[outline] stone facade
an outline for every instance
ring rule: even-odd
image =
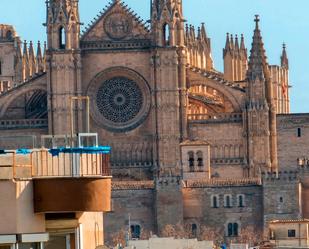
[[[220,229],[226,237],[236,236],[242,228],[253,226],[261,232],[272,219],[304,217],[309,214],[309,206],[306,201],[309,187],[307,180],[309,118],[308,114],[290,114],[288,73],[289,67],[286,46],[283,47],[280,66],[268,65],[259,25],[260,17],[256,16],[253,40],[249,58],[242,35],[241,40],[228,36],[224,53],[224,74],[215,69],[211,55],[211,41],[203,24],[197,30],[191,25],[185,26],[181,0],[152,0],[150,25],[143,23],[132,10],[119,0],[112,1],[89,27],[81,34],[78,0],[49,0],[47,4],[47,43],[42,50],[40,43],[35,54],[33,43],[21,45],[20,39],[12,26],[0,25],[0,84],[0,147],[9,148],[21,146],[20,136],[28,136],[22,147],[40,147],[40,135],[69,135],[89,131],[98,133],[100,144],[107,144],[112,146],[111,165],[114,179],[113,188],[113,212],[105,216],[106,238],[130,224],[159,234],[167,224],[188,224],[198,230],[204,226]],[[90,116],[86,114],[88,104],[90,108]]]

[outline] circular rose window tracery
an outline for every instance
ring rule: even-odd
[[[144,78],[134,71],[127,68],[119,67],[115,67],[106,70],[98,74],[91,82],[88,89],[88,95],[91,100],[91,115],[95,122],[104,128],[113,132],[124,132],[132,130],[141,125],[148,115],[150,108],[151,96],[149,87]]]
[[[141,90],[138,86],[133,80],[123,77],[115,77],[105,81],[98,90],[96,98],[97,106],[100,113],[108,120],[117,123],[125,123],[133,119],[140,111],[142,107],[143,101],[143,95]]]

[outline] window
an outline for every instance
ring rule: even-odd
[[[283,197],[280,197],[279,200],[280,203],[283,203]]]
[[[190,171],[194,171],[194,154],[191,150],[189,153],[188,151],[188,161],[190,169]]]
[[[289,238],[296,237],[296,230],[292,229],[293,230],[288,230],[288,236]]]
[[[170,44],[169,40],[170,36],[169,38],[170,34],[169,26],[168,24],[164,24],[163,27],[163,46],[169,46]]]
[[[131,234],[131,238],[134,239],[139,239],[141,234],[141,229],[140,225],[132,225],[130,226]]]
[[[212,207],[214,208],[218,208],[219,206],[219,199],[217,195],[216,196],[212,196],[212,201],[211,199],[212,203]]]
[[[66,38],[65,29],[62,27],[60,27],[59,32],[59,48],[61,49],[65,49],[66,45]]]
[[[198,166],[200,167],[204,166],[203,159],[203,153],[200,151],[198,151],[197,154],[197,158]]]
[[[297,130],[297,137],[302,137],[302,130],[303,129],[299,128]]]
[[[238,195],[238,207],[244,207],[244,195]]]
[[[191,232],[193,237],[196,238],[197,236],[197,225],[196,224],[192,224],[191,227]]]
[[[231,202],[231,196],[230,195],[226,195],[225,198],[225,207],[227,208],[231,208],[232,207]]]
[[[227,233],[228,237],[233,237],[238,236],[238,233],[239,227],[238,223],[229,223],[227,229]]]
[[[12,31],[8,30],[10,31],[7,31],[6,36],[7,39],[10,40],[12,39]]]
[[[2,61],[0,59],[0,75],[2,75]]]
[[[233,234],[234,236],[238,236],[238,225],[239,224],[235,223],[233,225]]]

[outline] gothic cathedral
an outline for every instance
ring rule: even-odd
[[[136,231],[145,230],[160,233],[166,225],[181,223],[198,230],[203,226],[221,228],[227,238],[236,234],[230,234],[230,224],[237,224],[237,229],[250,225],[261,231],[266,228],[271,220],[280,219],[309,218],[309,206],[305,202],[301,208],[299,203],[309,191],[304,183],[300,192],[298,183],[309,173],[303,166],[300,170],[299,161],[308,156],[309,116],[305,114],[290,114],[289,83],[289,64],[285,44],[283,48],[280,65],[268,65],[259,23],[260,19],[256,15],[251,51],[247,51],[244,36],[227,34],[225,47],[223,51],[224,73],[216,70],[212,59],[211,42],[204,24],[197,28],[186,23],[183,13],[182,0],[152,0],[150,21],[146,24],[120,0],[113,0],[82,33],[78,0],[47,0],[46,22],[47,42],[43,45],[38,43],[36,53],[33,43],[22,42],[11,25],[0,25],[0,128],[1,132],[0,147],[4,148],[25,142],[24,147],[39,146],[40,139],[18,141],[8,139],[12,134],[28,137],[47,135],[59,136],[80,133],[97,133],[101,144],[112,147],[111,164],[113,179],[113,211],[105,216],[107,238],[127,225],[130,218],[131,228]],[[72,104],[71,98],[82,99],[86,101]]]

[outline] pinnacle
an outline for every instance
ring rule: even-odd
[[[263,67],[267,64],[267,58],[265,54],[264,44],[262,39],[261,32],[259,28],[259,23],[260,19],[258,15],[256,15],[254,20],[256,24],[256,26],[254,32],[252,46],[249,62],[249,71],[251,72],[255,70],[259,71],[259,72],[263,71]]]

